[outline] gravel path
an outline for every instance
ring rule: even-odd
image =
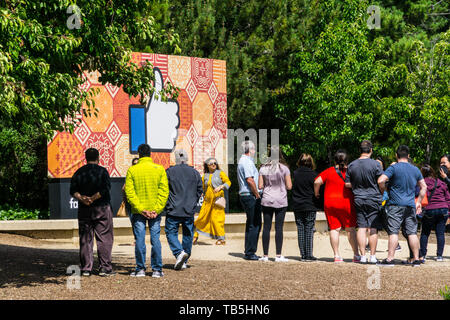
[[[351,253],[343,235],[342,240],[343,255],[346,262],[337,265],[331,262],[329,244],[327,235],[315,235],[315,255],[321,259],[317,262],[299,262],[298,257],[298,249],[295,237],[289,236],[285,238],[283,253],[292,260],[286,263],[243,261],[242,252],[243,238],[227,239],[227,245],[222,247],[216,246],[211,241],[203,239],[193,250],[190,268],[180,271],[173,270],[174,257],[170,255],[166,241],[162,237],[164,270],[165,277],[158,279],[149,277],[141,278],[131,278],[128,273],[134,265],[134,248],[131,244],[114,246],[113,261],[117,276],[104,278],[95,275],[81,279],[80,289],[67,289],[66,267],[78,263],[78,249],[76,245],[48,242],[19,236],[0,233],[0,299],[61,299],[65,300],[100,299],[152,299],[191,299],[195,300],[224,299],[231,300],[240,299],[283,299],[287,300],[318,299],[442,299],[437,291],[450,283],[450,257],[446,257],[446,261],[442,263],[431,261],[419,267],[400,266],[379,268],[371,266],[350,263]],[[380,242],[379,259],[386,257],[385,243]],[[379,290],[376,281],[370,281],[379,272]],[[405,249],[402,254],[398,253],[399,258],[405,256]],[[368,289],[368,283],[372,285],[372,290]],[[401,243],[406,249],[406,243]],[[445,252],[450,252],[448,246]]]

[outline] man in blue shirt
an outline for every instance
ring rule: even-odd
[[[259,258],[256,254],[258,241],[262,222],[261,213],[261,199],[260,190],[258,190],[258,182],[259,174],[254,162],[253,158],[256,152],[253,142],[249,141],[244,141],[242,144],[244,154],[241,157],[238,163],[238,177],[240,201],[246,213],[245,246],[245,254],[244,259],[249,260],[259,260]]]
[[[413,266],[420,266],[419,255],[419,241],[417,235],[417,223],[416,213],[420,214],[422,210],[421,203],[427,189],[424,179],[419,169],[408,162],[409,152],[409,147],[402,145],[397,148],[397,163],[391,166],[379,177],[378,182],[381,191],[384,192],[386,180],[389,180],[389,198],[386,205],[387,227],[387,231],[389,236],[388,249],[388,257],[381,262],[380,265],[393,266],[394,253],[398,243],[398,233],[402,227],[408,238],[408,242],[414,256],[412,263]],[[415,188],[418,183],[420,187],[420,193],[416,204],[415,202]]]

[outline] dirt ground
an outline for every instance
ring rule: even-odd
[[[246,261],[241,258],[243,254],[227,253],[233,261],[190,259],[190,268],[180,271],[173,270],[174,257],[167,257],[163,259],[165,277],[158,279],[149,277],[141,278],[130,278],[129,273],[134,266],[133,246],[118,248],[113,257],[113,262],[117,275],[113,277],[103,278],[96,275],[81,279],[80,289],[68,289],[66,270],[68,266],[78,263],[78,249],[70,246],[14,235],[0,233],[0,300],[32,299],[57,300],[112,299],[135,300],[148,299],[155,300],[212,300],[231,300],[240,299],[263,300],[356,299],[436,299],[441,300],[438,290],[450,284],[450,262],[431,262],[416,268],[400,265],[393,267],[376,267],[352,263],[348,257],[343,264],[334,264],[330,258],[323,257],[317,262],[300,262],[298,257],[290,256],[291,262],[285,263]],[[242,242],[242,239],[230,239],[222,251],[228,246],[234,250],[233,241]]]

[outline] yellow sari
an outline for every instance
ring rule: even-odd
[[[198,238],[199,233],[206,236],[214,239],[223,240],[225,239],[225,230],[224,226],[225,222],[225,209],[215,205],[216,198],[224,196],[224,191],[222,190],[217,193],[214,193],[214,189],[211,182],[212,174],[209,177],[207,184],[206,191],[204,189],[204,200],[197,219],[194,223],[195,231],[194,238]],[[231,187],[231,182],[225,173],[221,170],[220,175],[221,181]],[[203,186],[205,186],[204,179],[204,174],[202,178]]]

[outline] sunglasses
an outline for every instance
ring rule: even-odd
[[[217,165],[217,163],[216,162],[212,162],[207,165]]]

